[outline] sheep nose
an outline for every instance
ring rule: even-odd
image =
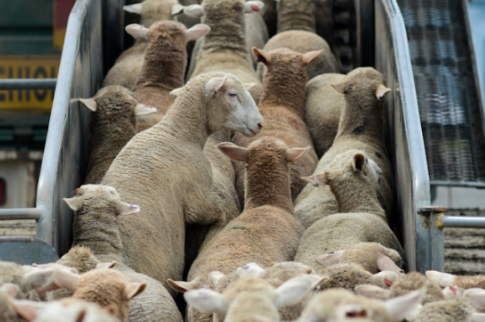
[[[261,130],[263,128],[263,124],[261,123],[262,122],[258,123],[258,128]]]

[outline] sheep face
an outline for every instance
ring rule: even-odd
[[[226,106],[229,111],[228,116],[222,127],[239,132],[246,136],[253,136],[259,133],[263,126],[263,119],[256,104],[246,88],[251,88],[252,84],[243,84],[234,75],[229,75],[225,77],[215,78],[208,81],[205,86],[207,94],[210,98],[212,95],[215,99],[211,101],[212,107],[222,104]]]
[[[74,197],[70,198],[64,198],[64,200],[72,210],[79,212],[83,210],[84,207],[89,208],[98,208],[103,211],[112,214],[122,215],[127,214],[136,213],[140,211],[140,207],[136,205],[126,203],[121,201],[118,193],[115,188],[109,186],[103,185],[87,184],[89,185],[84,185],[74,191]]]

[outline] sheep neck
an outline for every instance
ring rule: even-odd
[[[291,195],[289,170],[288,169],[288,165],[269,164],[265,164],[261,162],[256,162],[256,164],[250,164],[246,167],[245,198],[245,210],[263,206],[274,206],[285,210],[293,214],[294,210]]]
[[[263,109],[266,107],[283,106],[297,114],[300,118],[304,119],[305,93],[305,87],[307,79],[306,69],[298,70],[290,70],[291,66],[288,64],[271,64],[263,79],[263,91],[260,98],[259,104],[259,108]]]
[[[300,0],[296,1],[292,0],[281,0],[280,5],[278,12],[277,25],[277,33],[292,30],[302,30],[311,32],[316,34],[316,23],[314,13],[315,9],[313,3],[309,0]]]
[[[152,128],[163,128],[163,131],[174,137],[197,145],[202,150],[209,135],[213,133],[208,125],[207,107],[207,103],[205,99],[205,93],[199,93],[186,86],[188,93],[178,97],[163,119]],[[222,126],[222,123],[221,126],[214,130],[219,130]]]
[[[385,219],[385,212],[378,199],[375,191],[371,189],[369,185],[356,182],[352,182],[346,179],[343,183],[336,180],[330,181],[330,188],[336,199],[340,213],[368,213],[375,214]]]
[[[115,215],[109,215],[109,213],[115,213],[117,209],[111,209],[107,210],[106,207],[88,207],[84,206],[82,210],[77,213],[74,221],[73,232],[74,237],[73,241],[73,245],[77,245],[89,247],[95,256],[108,256],[113,260],[122,261],[121,252],[123,247],[119,233],[119,230],[116,221]]]
[[[244,13],[237,15],[222,17],[219,15],[211,15],[210,13],[204,17],[203,23],[209,26],[211,30],[204,38],[201,48],[201,52],[215,52],[228,51],[239,56],[247,61],[251,61],[247,51],[247,46],[245,36],[245,22]],[[217,8],[212,10],[217,11]]]
[[[338,130],[336,138],[343,136],[364,136],[369,139],[373,139],[381,145],[384,143],[382,143],[384,132],[383,130],[384,122],[381,102],[378,106],[374,102],[368,103],[365,100],[352,102],[347,101],[342,107],[342,113],[340,119]]]
[[[175,88],[183,87],[184,83],[184,77],[187,61],[187,55],[185,43],[182,39],[173,39],[173,37],[159,37],[156,41],[150,42],[146,50],[144,63],[140,74],[135,86],[134,91],[147,87],[152,87],[169,91]]]

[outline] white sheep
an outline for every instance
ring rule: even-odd
[[[185,223],[209,224],[218,221],[225,221],[224,214],[210,194],[212,189],[212,176],[210,164],[201,151],[209,135],[224,127],[250,135],[256,135],[263,125],[263,120],[254,101],[242,84],[235,76],[225,73],[208,73],[191,80],[179,92],[177,98],[165,116],[159,123],[135,136],[125,147],[113,162],[103,180],[102,184],[113,186],[119,193],[121,198],[137,203],[141,208],[141,212],[132,216],[121,216],[118,221],[120,234],[123,246],[123,262],[136,271],[157,279],[167,286],[166,282],[168,278],[181,280],[184,264]]]

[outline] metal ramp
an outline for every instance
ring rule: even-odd
[[[485,187],[485,152],[483,103],[474,55],[473,43],[471,39],[468,17],[468,1],[456,0],[398,0],[406,27],[417,95],[431,185],[444,185],[476,187]]]

